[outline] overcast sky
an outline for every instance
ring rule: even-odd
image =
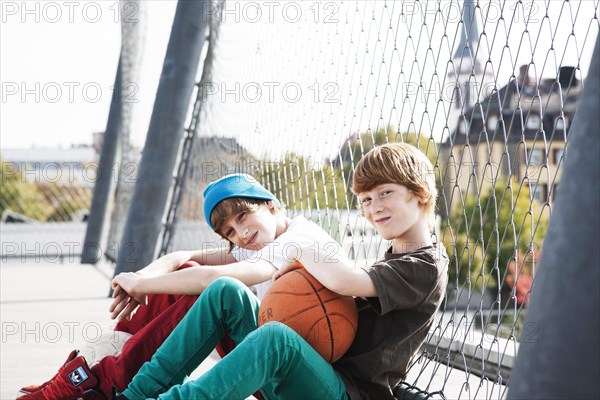
[[[82,143],[91,144],[93,133],[105,130],[120,47],[120,20],[138,14],[145,18],[144,54],[135,98],[136,104],[131,137],[135,145],[142,146],[146,135],[176,5],[174,0],[141,0],[144,13],[131,9],[127,15],[118,15],[118,0],[76,1],[20,1],[2,0],[1,6],[0,42],[0,79],[1,83],[0,136],[2,148],[54,147]],[[293,80],[304,83],[339,81],[339,93],[343,101],[359,77],[353,75],[354,81],[342,79],[345,68],[355,64],[333,65],[318,72],[308,65],[317,52],[322,60],[339,59],[323,53],[330,51],[356,52],[357,65],[362,65],[364,42],[372,32],[361,33],[364,24],[368,25],[370,15],[387,16],[382,10],[386,2],[300,2],[298,8],[307,20],[304,25],[293,23],[281,13],[295,9],[278,2],[264,2],[262,24],[253,23],[253,13],[257,10],[247,5],[260,3],[227,1],[231,11],[221,29],[219,58],[229,62],[218,64],[216,81],[263,82],[275,79],[283,83]],[[566,3],[556,0],[550,1],[537,0],[524,8],[535,11],[528,27],[531,36],[522,36],[525,25],[522,17],[512,24],[501,20],[500,30],[496,29],[498,18],[488,13],[485,39],[491,42],[498,31],[499,37],[491,50],[500,85],[504,85],[517,66],[533,59],[546,77],[555,73],[557,63],[575,65],[581,52],[582,71],[585,75],[599,24],[591,20],[598,0]],[[326,130],[315,136],[319,140],[333,132],[339,136],[332,143],[345,139],[349,131],[366,131],[376,120],[356,106],[353,110],[326,108],[316,113],[314,104],[291,103],[276,115],[268,107],[262,117],[248,111],[248,104],[233,104],[222,106],[224,116],[218,121],[224,134],[246,131],[255,126],[258,119],[265,124],[277,122],[263,143],[252,137],[248,144],[264,149],[276,137],[295,119],[299,120],[299,132]],[[357,44],[331,46],[324,41],[337,43],[340,38],[335,32],[344,32],[347,17],[351,20]],[[426,14],[435,52],[452,50],[441,45],[437,38],[444,29],[435,29],[435,14]],[[314,121],[315,126],[307,126],[306,115],[336,115],[337,125],[321,128],[321,117]],[[398,18],[395,14],[389,22],[400,36],[398,47],[404,46],[408,32],[403,24],[395,25]],[[410,80],[430,80],[433,64],[429,61],[419,75],[403,77]],[[385,46],[372,44],[370,60],[379,60],[385,47],[395,45],[385,40]],[[420,11],[415,9],[413,40],[418,36]],[[505,15],[512,15],[511,2],[491,1],[491,5],[506,4]],[[458,10],[447,28],[450,33],[458,31],[452,26],[460,19]],[[289,147],[297,149],[299,144],[291,140],[300,134],[289,132]],[[510,50],[506,51],[502,37],[509,32]],[[336,22],[333,29],[326,19],[333,10]],[[284,53],[291,53],[292,60],[281,66]],[[374,93],[366,91],[361,94],[366,99],[375,99]],[[411,121],[410,115],[398,115],[404,124]],[[268,13],[274,10],[275,23],[268,23]],[[444,76],[445,62],[438,65],[440,77]],[[321,13],[318,24],[313,23],[318,9]],[[411,114],[420,118],[422,111],[417,108]],[[570,32],[575,31],[576,41],[568,40]],[[359,7],[362,21],[354,22]],[[548,52],[552,39],[556,53]],[[380,108],[385,111],[391,105],[383,103]],[[457,7],[455,0],[443,4]],[[271,10],[266,4],[280,4]],[[380,30],[387,33],[382,19]],[[426,51],[428,46],[420,46],[419,52]],[[380,90],[371,83],[369,90]],[[304,93],[313,94],[308,85]],[[416,61],[421,61],[420,55],[413,55]],[[378,111],[370,106],[366,112]],[[397,15],[398,7],[390,7]],[[585,49],[581,49],[587,34]],[[547,11],[550,19],[543,19]]]
[[[0,77],[2,82],[0,120],[1,144],[3,148],[63,146],[80,143],[92,144],[92,132],[100,132],[105,130],[111,96],[119,54],[121,36],[117,0],[99,1],[2,1],[0,32]],[[175,1],[152,0],[144,2],[146,22],[145,44],[143,64],[135,98],[139,101],[135,111],[132,138],[137,145],[142,145],[152,107],[176,5]]]

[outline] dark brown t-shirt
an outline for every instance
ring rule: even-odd
[[[365,269],[371,278],[376,288],[378,296],[366,299],[356,298],[359,315],[358,326],[355,340],[346,354],[334,364],[335,370],[342,376],[351,399],[393,399],[392,390],[406,375],[407,366],[422,344],[435,318],[435,314],[443,299],[447,282],[448,259],[444,246],[439,244],[403,254],[392,254],[390,249],[384,254],[384,259]]]

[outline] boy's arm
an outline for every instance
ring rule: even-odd
[[[112,318],[122,319],[128,316],[139,303],[144,305],[146,295],[155,293],[166,294],[198,295],[217,278],[225,276],[235,278],[249,286],[269,280],[276,269],[270,262],[263,260],[253,260],[252,262],[244,261],[218,266],[209,265],[192,267],[159,276],[142,276],[136,273],[127,273],[121,274],[114,278],[112,282],[113,287],[121,289],[118,293],[115,289],[115,298],[110,308]]]
[[[213,249],[198,251],[179,251],[168,254],[156,260],[136,273],[122,273],[113,279],[112,283],[114,300],[109,308],[113,319],[118,316],[120,320],[128,318],[139,305],[146,304],[147,300],[147,295],[139,292],[130,292],[131,288],[135,286],[137,281],[144,278],[159,277],[164,276],[178,270],[185,263],[189,261],[195,261],[200,264],[217,265],[228,264],[236,261],[234,257],[223,247],[215,247]]]
[[[367,297],[377,297],[377,292],[372,280],[365,270],[352,267],[345,258],[338,259],[327,255],[328,252],[321,248],[319,253],[315,254],[314,247],[305,251],[301,251],[297,261],[301,263],[308,272],[316,278],[319,282],[332,291],[346,296]],[[279,270],[273,277],[276,278],[286,271]]]
[[[169,294],[198,295],[209,285],[215,280],[220,277],[231,277],[239,280],[249,286],[269,280],[276,269],[271,263],[263,260],[253,260],[252,262],[244,261],[219,266],[207,265],[192,267],[180,270],[166,275],[154,277],[141,277],[137,279],[129,285],[129,290],[125,287],[123,287],[126,291],[135,294],[139,293],[148,294]]]
[[[223,247],[215,247],[214,249],[198,251],[177,251],[166,255],[156,260],[136,273],[147,277],[163,275],[178,270],[186,261],[195,261],[203,265],[220,265],[232,263],[236,261],[234,257]]]

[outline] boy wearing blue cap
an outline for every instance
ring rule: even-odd
[[[301,245],[294,259],[274,274],[275,279],[293,268],[297,260],[324,286],[337,293],[355,297],[358,309],[358,326],[355,340],[346,354],[332,366],[293,330],[276,321],[257,327],[259,302],[241,282],[230,278],[219,278],[204,291],[189,312],[148,363],[144,364],[127,389],[115,399],[244,399],[258,389],[267,399],[394,399],[393,389],[406,374],[409,362],[424,341],[445,293],[448,259],[442,244],[433,243],[431,229],[437,192],[431,162],[413,146],[397,143],[378,146],[366,154],[356,167],[353,178],[353,191],[358,197],[364,216],[391,245],[382,260],[369,267],[354,270],[344,258],[324,256],[326,246],[313,240],[312,246]],[[238,345],[228,355],[196,380],[185,382],[187,377],[211,351],[227,330]]]
[[[245,174],[231,174],[208,185],[204,191],[204,215],[209,226],[229,242],[229,248],[199,251],[178,251],[162,257],[136,273],[123,273],[113,279],[114,300],[110,308],[112,318],[120,319],[114,331],[130,335],[120,353],[107,355],[90,366],[84,356],[74,350],[53,379],[42,385],[23,388],[28,394],[20,399],[34,400],[95,399],[110,398],[112,388],[125,389],[142,364],[147,361],[185,315],[200,294],[214,281],[223,276],[231,277],[249,286],[266,283],[255,287],[259,298],[263,295],[275,271],[286,264],[295,256],[294,251],[299,246],[310,246],[317,240],[327,244],[342,258],[340,246],[317,225],[301,217],[290,219],[283,213],[275,196],[252,177]],[[221,356],[236,345],[225,335],[217,348]]]

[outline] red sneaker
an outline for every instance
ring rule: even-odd
[[[75,400],[79,399],[88,400],[106,400],[106,397],[99,392],[93,389],[98,383],[97,379],[91,372],[83,356],[79,356],[64,365],[61,371],[49,382],[44,387],[39,390],[17,398],[23,400]]]
[[[53,380],[55,379],[58,374],[62,371],[65,366],[77,356],[78,352],[78,350],[73,350],[69,355],[67,359],[59,369],[57,373],[49,380],[45,382],[40,385],[34,385],[26,386],[20,389],[20,392],[27,394],[40,390],[47,385]]]

